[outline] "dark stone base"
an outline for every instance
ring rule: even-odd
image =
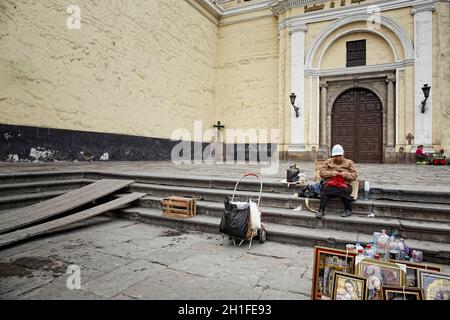
[[[209,144],[198,142],[183,142],[183,146],[179,145],[180,141],[174,141],[167,139],[116,134],[45,128],[0,124],[0,160],[7,160],[10,154],[17,154],[20,160],[63,161],[71,161],[76,160],[83,161],[99,161],[103,153],[107,152],[111,161],[165,161],[172,160],[172,150],[178,152],[179,159],[196,160],[205,160],[204,153]],[[268,161],[277,149],[277,144],[232,144],[224,146],[224,160]],[[45,154],[48,150],[47,156],[38,159],[29,155],[32,148],[37,149]]]

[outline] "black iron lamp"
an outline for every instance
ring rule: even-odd
[[[299,107],[295,106],[296,95],[295,93],[291,93],[290,98],[291,104],[293,107],[296,114],[296,117],[299,117]]]
[[[428,99],[431,87],[426,84],[424,84],[424,86],[422,88],[423,93],[425,98],[426,99],[422,101],[422,107],[421,112],[424,113],[425,113],[425,107],[427,99]]]

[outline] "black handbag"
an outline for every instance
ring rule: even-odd
[[[295,182],[299,181],[299,175],[300,171],[299,168],[296,167],[296,164],[294,164],[294,165],[288,168],[287,171],[287,177],[286,181],[289,182]]]

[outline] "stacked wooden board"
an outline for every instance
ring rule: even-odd
[[[12,243],[56,230],[66,226],[115,209],[119,209],[128,204],[144,196],[146,193],[132,193],[100,205],[67,216],[42,223],[38,223],[77,208],[81,206],[92,202],[123,188],[128,186],[134,182],[133,180],[120,180],[104,179],[81,188],[40,203],[5,213],[0,216],[0,247],[12,244]]]

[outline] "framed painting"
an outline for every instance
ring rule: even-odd
[[[387,285],[403,286],[405,282],[405,273],[398,264],[372,259],[362,259],[356,267],[356,275],[367,277],[367,300],[383,300],[382,290],[382,286]]]
[[[332,278],[332,271],[339,271],[347,273],[355,273],[355,261],[356,253],[348,252],[345,250],[316,246],[314,253],[313,278],[311,299],[316,300],[331,300]]]
[[[421,270],[426,270],[438,272],[442,272],[442,267],[436,265],[426,264],[416,263],[408,261],[390,260],[389,259],[390,262],[397,263],[401,263],[406,265],[407,269],[405,281],[405,286],[410,287],[419,287],[418,276],[418,271]]]
[[[382,295],[385,301],[386,300],[407,300],[411,301],[420,300],[424,300],[424,296],[423,289],[419,288],[414,288],[395,286],[383,286],[382,289]]]
[[[331,300],[356,300],[361,301],[366,299],[367,291],[367,278],[354,275],[354,274],[345,273],[343,272],[333,271]]]
[[[450,275],[441,273],[433,272],[425,270],[418,270],[418,274],[419,286],[424,290],[424,294],[425,300],[450,300]]]

